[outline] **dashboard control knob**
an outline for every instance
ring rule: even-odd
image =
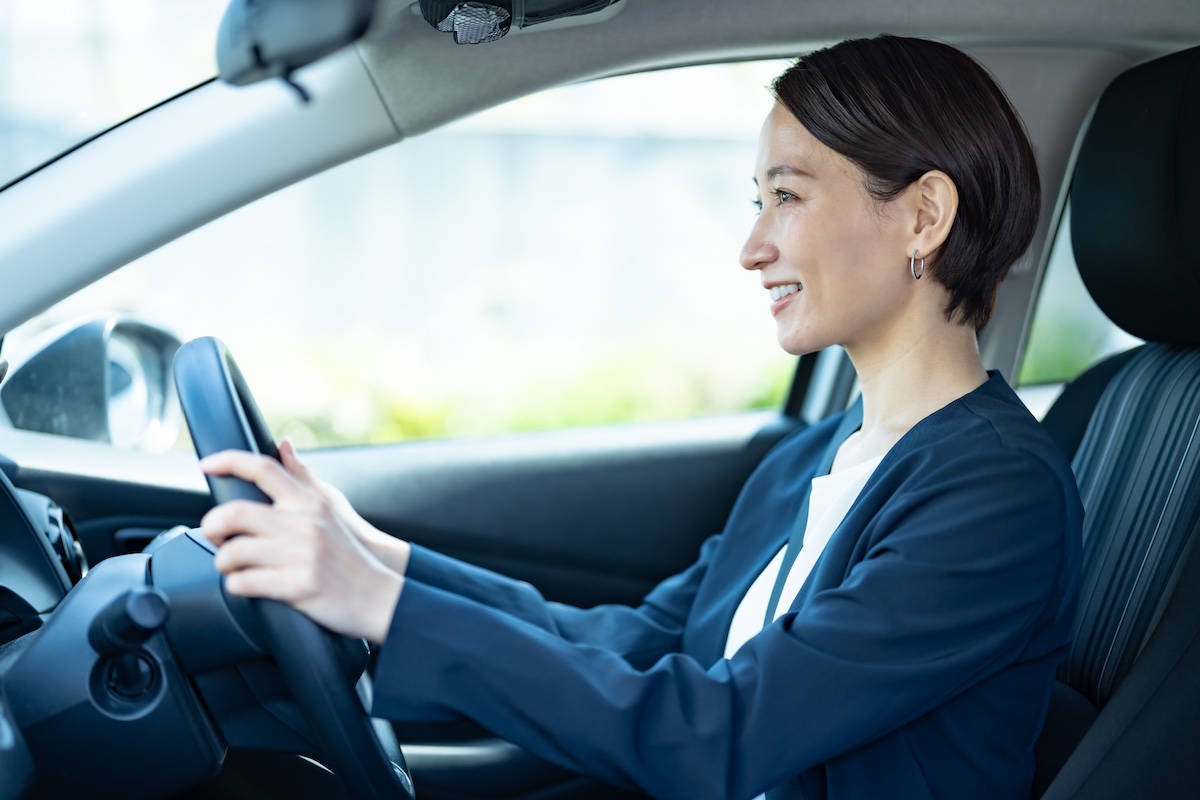
[[[153,683],[154,670],[152,661],[140,652],[143,646],[164,624],[169,613],[165,594],[148,586],[127,591],[112,600],[90,623],[88,633],[89,641],[97,653],[110,659],[105,675],[105,683],[109,691],[125,699],[136,699],[146,693]]]
[[[164,625],[168,614],[167,600],[163,593],[151,587],[143,587],[127,591],[114,599],[95,617],[89,627],[88,637],[93,648],[102,655],[116,656],[137,650]]]

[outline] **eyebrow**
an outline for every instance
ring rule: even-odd
[[[814,175],[802,169],[785,165],[774,166],[767,170],[766,177],[769,182],[781,176],[797,177],[813,179]],[[757,178],[751,178],[757,186]]]

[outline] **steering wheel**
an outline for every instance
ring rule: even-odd
[[[298,702],[318,747],[351,798],[415,798],[412,782],[389,725],[372,721],[354,687],[346,681],[341,644],[333,634],[286,604],[262,598],[251,603],[260,617],[268,651],[281,671],[287,687]],[[277,448],[241,374],[226,346],[214,337],[203,337],[184,344],[175,355],[174,372],[180,403],[199,457],[234,448],[278,458]],[[215,502],[237,499],[271,502],[255,485],[229,476],[206,476]]]

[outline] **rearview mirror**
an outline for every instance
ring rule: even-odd
[[[376,0],[233,0],[227,8],[219,29],[217,45],[218,74],[221,80],[236,85],[243,85],[275,77],[288,78],[291,72],[358,40],[368,30]]]

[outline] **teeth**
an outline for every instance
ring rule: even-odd
[[[798,292],[801,288],[799,284],[789,284],[773,287],[770,291],[771,300],[778,300],[791,294]]]

